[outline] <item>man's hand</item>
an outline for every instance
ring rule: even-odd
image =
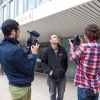
[[[83,41],[79,36],[80,42],[81,43],[83,43]]]
[[[69,38],[68,42],[69,41],[70,46],[75,46],[73,44],[70,40]]]
[[[52,70],[49,74],[51,76],[53,72]]]
[[[38,52],[39,46],[40,45],[36,43],[36,46],[32,45],[31,48],[31,50],[32,54],[37,54]]]

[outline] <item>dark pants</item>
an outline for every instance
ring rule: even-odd
[[[98,100],[99,94],[100,93],[97,93],[95,94],[90,91],[84,90],[86,89],[80,88],[78,86],[78,100]]]
[[[50,96],[50,100],[57,100],[63,100],[64,93],[65,91],[66,81],[66,77],[61,78],[56,80],[51,79],[48,75],[47,78],[47,83],[49,87]],[[58,91],[58,95],[57,99],[56,98],[56,91],[57,93],[56,88]]]

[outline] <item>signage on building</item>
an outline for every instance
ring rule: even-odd
[[[33,18],[32,11],[32,10],[28,11],[26,13],[22,14],[15,18],[15,19],[19,24],[20,25],[21,25],[31,22]]]
[[[0,33],[2,33],[2,30],[0,25]]]

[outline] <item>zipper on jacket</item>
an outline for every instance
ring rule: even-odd
[[[58,68],[56,65],[57,73],[57,77],[59,78],[58,72]],[[56,54],[56,64],[57,66],[58,61],[57,63],[57,52]]]

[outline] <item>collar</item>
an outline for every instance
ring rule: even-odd
[[[90,41],[88,42],[90,43],[99,42],[96,40],[92,40]]]
[[[60,45],[58,43],[58,53],[60,50]],[[51,48],[54,52],[54,50],[50,44],[49,47]]]
[[[19,41],[16,39],[8,37],[9,36],[4,36],[4,38],[2,42],[10,42],[14,44],[19,44]]]

